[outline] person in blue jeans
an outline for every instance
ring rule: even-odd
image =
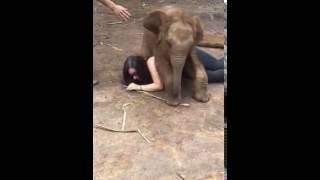
[[[196,48],[196,52],[199,59],[205,67],[208,78],[208,83],[224,82],[224,58],[218,59],[215,58],[209,54],[202,50],[198,48]]]
[[[163,84],[160,79],[158,72],[155,65],[155,61],[154,57],[150,57],[146,62],[142,56],[129,56],[126,60],[123,67],[123,83],[128,86],[126,90],[134,90],[155,91],[159,91],[163,90]],[[217,83],[224,82],[224,62],[223,58],[217,59],[206,52],[196,47],[196,53],[199,59],[203,64],[207,74],[208,78],[208,83]]]

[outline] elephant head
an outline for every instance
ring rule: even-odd
[[[176,101],[170,104],[177,105],[181,97],[181,83],[182,73],[186,60],[194,46],[203,39],[203,32],[198,18],[189,16],[179,9],[175,8],[167,8],[152,12],[145,18],[143,22],[143,26],[148,30],[156,35],[157,39],[155,43],[156,45],[155,49],[160,46],[161,46],[162,51],[166,51],[161,53],[171,66],[172,70],[171,74],[172,76],[171,86],[164,88],[172,88],[168,90],[176,100]]]

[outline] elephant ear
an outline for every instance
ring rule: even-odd
[[[143,26],[150,31],[157,34],[160,32],[160,27],[167,23],[168,19],[167,15],[164,13],[160,11],[155,11],[151,13],[144,19],[143,24]]]
[[[201,26],[200,21],[198,17],[194,16],[192,19],[193,23],[194,37],[194,38],[196,42],[200,42],[203,38],[203,31]]]

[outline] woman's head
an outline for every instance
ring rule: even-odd
[[[133,82],[140,85],[148,84],[152,83],[152,79],[146,62],[141,56],[129,56],[124,63],[123,70],[123,76],[124,84],[128,85]]]

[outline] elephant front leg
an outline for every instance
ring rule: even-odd
[[[175,89],[173,75],[171,72],[167,72],[169,73],[166,75],[165,85],[165,89],[167,96],[167,104],[171,105],[172,106],[178,106],[181,102],[181,93],[179,92],[175,92]]]
[[[203,102],[208,102],[210,98],[210,96],[207,91],[208,82],[208,78],[204,67],[203,65],[198,58],[196,54],[195,50],[194,48],[191,52],[190,57],[188,60],[188,63],[189,65],[186,70],[187,70],[193,79],[193,88],[194,86],[193,98],[198,101]]]
[[[157,70],[158,70],[161,80],[164,86],[164,90],[166,94],[166,103],[169,105],[174,106],[178,106],[180,103],[181,95],[177,95],[173,93],[174,89],[173,82],[173,75],[171,67],[169,64],[168,60],[161,58],[156,57],[155,61],[156,61]]]

